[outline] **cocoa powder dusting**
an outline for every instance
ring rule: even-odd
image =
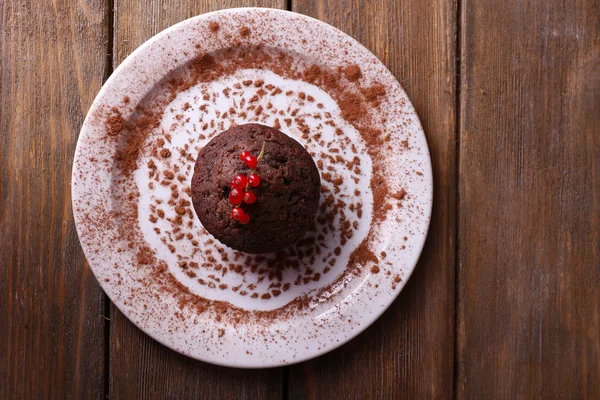
[[[355,64],[349,66],[344,69],[345,78],[352,82],[356,82],[357,81],[361,78],[362,74],[362,73],[359,66]]]
[[[339,106],[343,117],[359,131],[367,146],[367,150],[374,161],[371,182],[374,197],[373,218],[375,222],[385,219],[387,195],[389,191],[382,173],[383,165],[377,163],[379,147],[383,141],[381,132],[373,128],[376,124],[371,121],[370,110],[378,105],[381,97],[385,95],[385,89],[377,84],[365,89],[346,87],[339,82],[345,77],[350,82],[357,82],[362,75],[360,68],[354,64],[343,69],[343,75],[326,70],[316,65],[312,65],[305,69],[297,69],[291,57],[282,53],[276,58],[259,48],[250,48],[236,53],[236,61],[223,62],[207,55],[200,55],[190,63],[186,74],[174,75],[167,85],[168,96],[161,106],[145,108],[140,105],[126,122],[118,109],[109,114],[106,120],[107,135],[114,136],[122,132],[125,136],[125,145],[117,151],[118,166],[126,178],[137,168],[137,162],[149,134],[159,126],[165,107],[182,91],[186,90],[200,82],[207,82],[233,73],[239,69],[268,68],[277,74],[292,79],[300,79],[326,89]],[[193,294],[170,273],[166,265],[156,259],[150,248],[141,239],[133,245],[137,247],[136,264],[150,268],[156,284],[166,293],[176,294],[180,307],[195,309],[199,314],[211,308],[219,319],[229,316],[239,321],[250,318],[279,318],[284,312],[292,315],[294,311],[308,308],[311,298],[304,296],[297,298],[281,309],[266,312],[242,310],[228,303],[207,300]],[[372,262],[371,273],[379,272],[377,256],[369,249],[369,235],[350,255],[347,272],[358,273],[362,266]],[[175,219],[167,218],[174,225],[182,225],[189,206],[174,200],[173,209],[176,215]],[[246,86],[265,87],[260,96],[282,94],[281,88],[270,87],[260,80],[241,82]],[[240,290],[239,295],[266,300],[281,295],[281,289],[274,289],[269,293],[259,293]],[[356,226],[345,220],[341,220],[342,239],[346,241],[351,237]],[[153,157],[167,159],[173,156],[168,148],[158,148]],[[321,248],[307,242],[306,248],[297,251],[304,253],[321,254]],[[165,218],[165,211],[158,209],[150,216],[152,223]],[[177,240],[184,240],[196,247],[199,243],[194,239],[188,238],[182,233],[172,235]],[[317,272],[299,280],[319,281],[322,273]],[[332,204],[334,215],[346,209],[345,204]],[[271,271],[268,280],[281,280],[281,271]],[[172,182],[176,174],[169,170],[161,173],[168,180]],[[239,31],[240,36],[245,37],[251,34],[250,28],[244,26]],[[340,177],[334,178],[324,174],[335,186],[343,183]],[[210,22],[209,29],[213,32],[220,30],[217,22]],[[315,101],[312,97],[302,93],[298,96],[302,100]],[[233,266],[228,269],[242,275],[244,269]],[[153,173],[156,169],[151,159],[147,164]],[[332,249],[336,256],[341,255],[341,248]],[[281,287],[284,292],[290,289],[290,282]],[[265,112],[261,107],[255,109],[255,115]],[[361,217],[363,212],[358,205],[356,214]],[[344,165],[341,159],[333,157],[334,162]],[[281,118],[289,127],[292,120]],[[176,248],[169,243],[168,248],[174,253]],[[190,196],[189,188],[184,188],[183,192]],[[193,264],[181,263],[181,269]],[[225,290],[227,285],[219,284],[220,290]],[[209,286],[217,286],[212,282],[203,282]],[[223,276],[227,271],[227,267],[221,268]],[[189,103],[184,106],[184,111],[191,107]],[[336,134],[343,135],[343,131],[337,129]],[[277,262],[285,263],[285,257]],[[137,216],[137,207],[133,215]],[[336,281],[341,282],[342,275]],[[320,292],[324,292],[327,288],[322,288]]]
[[[107,133],[110,136],[115,136],[121,133],[121,132],[125,126],[125,121],[120,110],[115,107],[111,108],[112,113],[113,114],[109,116],[106,121]]]
[[[141,246],[137,254],[137,260],[138,264],[143,265],[147,265],[153,263],[155,259],[153,251],[147,246]]]
[[[239,30],[240,36],[245,37],[246,37],[250,35],[251,31],[247,26],[244,26]]]
[[[116,158],[117,164],[123,175],[127,177],[137,168],[137,162],[141,148],[146,139],[147,135],[160,124],[160,119],[162,113],[158,115],[148,110],[141,109],[133,125],[129,125],[123,130],[127,136],[125,146],[117,150]]]
[[[392,193],[392,197],[398,200],[402,200],[405,197],[406,193],[405,189],[403,187],[401,190],[393,194]]]
[[[383,86],[379,85],[375,85],[368,88],[362,90],[363,95],[365,96],[366,100],[370,102],[374,102],[378,101],[378,99],[386,94],[385,88]]]
[[[357,121],[364,117],[366,110],[362,101],[360,97],[352,93],[344,94],[338,103],[338,104],[342,112],[342,117],[346,120],[352,123]]]
[[[365,240],[351,253],[348,265],[348,268],[352,270],[352,272],[356,272],[360,270],[362,266],[363,266],[369,262],[378,263],[379,261],[376,255],[369,249],[369,243]]]

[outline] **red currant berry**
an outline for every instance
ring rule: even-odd
[[[249,191],[245,191],[244,194],[243,201],[248,204],[252,204],[256,202],[256,196],[253,192]]]
[[[228,198],[230,203],[233,205],[240,205],[243,199],[243,193],[240,191],[236,189],[232,189],[229,194]]]
[[[257,158],[251,155],[249,155],[245,157],[243,161],[249,168],[254,169],[256,168],[258,160],[257,159]]]
[[[248,181],[246,176],[242,174],[239,174],[231,181],[230,186],[231,189],[236,189],[241,190],[245,188],[248,182]]]
[[[250,222],[250,218],[248,214],[243,214],[240,218],[239,222],[242,224],[248,224]]]
[[[240,154],[240,158],[243,162],[244,161],[246,157],[251,156],[251,153],[249,151],[245,150]]]
[[[260,183],[260,177],[258,174],[254,173],[255,174],[251,174],[248,178],[249,185],[253,187],[257,187]]]
[[[239,221],[245,214],[243,210],[239,207],[234,207],[231,212],[231,216],[234,220],[238,220]]]

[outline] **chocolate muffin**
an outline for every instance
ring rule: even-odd
[[[302,145],[276,129],[258,124],[246,124],[233,127],[221,133],[211,140],[198,154],[191,185],[193,206],[204,228],[221,242],[234,249],[248,253],[263,253],[276,251],[293,244],[304,236],[313,223],[320,199],[320,174],[312,158]]]

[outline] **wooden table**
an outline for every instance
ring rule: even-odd
[[[0,8],[0,398],[250,398],[433,399],[600,398],[600,4],[593,0],[501,0],[396,0],[256,0],[48,0],[40,1],[2,0]],[[324,20],[355,37],[373,51],[396,75],[417,108],[430,145],[435,176],[435,205],[427,244],[413,277],[390,309],[362,335],[341,348],[318,359],[290,367],[265,370],[234,370],[194,361],[163,347],[138,330],[107,300],[86,263],[74,228],[70,196],[70,172],[79,130],[91,102],[112,70],[142,42],[173,23],[211,10],[240,6],[282,7]]]

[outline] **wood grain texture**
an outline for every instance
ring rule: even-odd
[[[247,398],[252,399],[270,398],[275,399],[282,397],[283,379],[283,369],[257,370],[243,370],[219,367],[196,361],[181,355],[159,344],[136,328],[116,307],[111,306],[110,359],[110,397],[117,399],[151,398],[164,399],[196,398],[233,399]],[[146,40],[162,30],[180,21],[202,13],[224,8],[248,6],[285,7],[285,1],[276,0],[254,1],[247,0],[214,2],[210,1],[176,0],[172,1],[152,0],[116,0],[115,5],[115,23],[114,40],[115,68],[132,51]]]
[[[456,10],[453,1],[393,1],[304,0],[293,2],[293,10],[313,16],[329,23],[349,34],[365,45],[387,65],[403,86],[414,104],[426,132],[432,156],[435,186],[434,212],[428,240],[421,259],[412,277],[397,300],[376,323],[360,336],[341,348],[316,360],[290,368],[289,399],[316,398],[376,399],[393,398],[452,398],[454,335],[454,291],[456,206],[455,109],[455,22]]]
[[[461,58],[460,173],[458,371],[457,398],[473,399],[568,398],[600,398],[600,27],[598,1],[588,0],[566,2],[539,0],[524,2],[513,0],[498,2],[466,0],[462,8]]]
[[[71,167],[78,134],[86,113],[101,85],[105,70],[108,27],[106,3],[102,0],[92,0],[75,4],[65,0],[24,2],[0,1],[0,391],[1,399],[58,398],[103,398],[104,341],[103,294],[84,260],[73,222],[70,191]]]
[[[114,0],[115,12],[114,49],[115,59],[115,67],[142,43],[158,33],[176,23],[203,13],[229,8],[244,7],[258,7],[281,8],[285,9],[287,0],[223,0],[219,1],[203,0]]]

